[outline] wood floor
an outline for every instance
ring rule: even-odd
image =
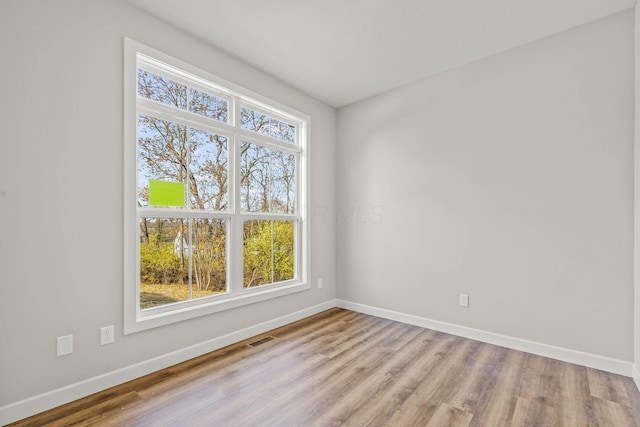
[[[125,426],[441,426],[449,427],[468,426],[604,426],[611,427],[640,426],[640,394],[632,379],[596,370],[457,337],[409,325],[336,308],[248,340],[16,423],[15,426],[67,426],[80,425]],[[274,337],[255,347],[247,344],[266,337]]]

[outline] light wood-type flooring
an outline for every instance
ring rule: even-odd
[[[640,426],[640,393],[631,378],[625,377],[346,310],[335,308],[264,334],[16,423],[21,426],[71,426],[75,425],[130,426],[440,426],[446,427],[467,426],[602,426],[613,427]],[[267,337],[274,337],[255,347],[248,344]]]

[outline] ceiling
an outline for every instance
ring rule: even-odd
[[[633,6],[636,0],[126,0],[132,4],[200,38],[245,62],[334,107],[339,107],[430,76],[543,37],[614,13]]]

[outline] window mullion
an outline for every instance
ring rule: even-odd
[[[137,97],[137,109],[138,113],[154,117],[163,120],[174,122],[182,125],[194,127],[208,132],[226,134],[233,132],[235,127],[224,122],[199,115],[186,110],[179,109],[175,107],[163,104],[149,99]],[[191,92],[187,91],[188,95]]]
[[[236,130],[233,136],[233,174],[231,175],[233,185],[231,190],[233,202],[232,211],[233,215],[232,224],[232,237],[231,252],[232,274],[231,287],[230,291],[235,294],[240,294],[243,289],[243,260],[244,256],[243,252],[243,234],[244,222],[241,215],[241,181],[242,177],[241,158],[241,146],[237,131],[240,125],[239,121],[240,115],[240,106],[238,102],[234,102],[233,107],[233,120],[232,124]]]
[[[191,172],[190,168],[191,160],[191,148],[190,127],[186,127],[185,144],[186,153],[185,154],[185,167],[184,165],[185,173],[185,205],[188,209],[192,209],[191,200],[191,188],[190,190],[191,182],[190,176]],[[187,256],[188,264],[187,272],[188,282],[187,284],[188,288],[188,300],[193,300],[193,291],[192,287],[193,283],[193,268],[194,258],[193,243],[192,239],[193,233],[192,227],[193,219],[187,219],[188,228],[188,237],[187,241],[188,249],[188,258]],[[188,108],[190,99],[189,92],[187,89],[187,108]]]
[[[284,114],[281,112],[276,110],[265,104],[258,102],[254,100],[249,100],[243,97],[239,97],[242,99],[239,103],[241,103],[243,107],[250,109],[259,113],[276,119],[282,121],[286,122],[290,122],[297,125],[300,120],[292,115]]]
[[[192,288],[193,284],[193,272],[194,260],[193,237],[193,229],[192,227],[193,223],[193,219],[188,219],[188,231],[189,237],[187,242],[188,246],[188,300],[193,300],[193,292]]]
[[[272,219],[272,221],[270,221],[271,231],[271,283],[275,283],[275,223]]]
[[[165,208],[159,207],[141,207],[136,210],[140,217],[157,217],[162,216],[162,217],[185,218],[197,218],[220,219],[225,219],[229,217],[229,213],[222,211],[207,211],[188,209]]]
[[[298,146],[290,143],[284,142],[266,135],[262,135],[252,131],[239,128],[238,127],[237,132],[244,141],[257,144],[266,147],[279,150],[291,154],[298,154],[302,149]]]

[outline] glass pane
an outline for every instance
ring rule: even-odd
[[[138,172],[138,206],[149,206],[149,180],[156,180],[185,183],[186,189],[188,156],[187,149],[187,128],[181,125],[139,114],[138,120],[137,168]]]
[[[226,224],[225,220],[160,218],[141,218],[140,223],[140,308],[145,309],[226,292]]]
[[[223,99],[195,89],[190,88],[190,98],[189,111],[207,117],[220,121],[227,122],[228,118],[228,102]]]
[[[284,220],[250,220],[244,222],[243,239],[243,270],[244,274],[243,287],[248,288],[293,279],[295,275],[294,267],[295,263],[294,240],[294,221]]]
[[[187,220],[164,218],[141,218],[140,223],[140,309],[146,309],[189,299],[188,291],[189,285],[188,267],[189,263],[188,244],[188,225]]]
[[[269,149],[256,144],[241,142],[241,210],[248,212],[269,212]]]
[[[204,219],[194,219],[192,225],[192,239],[193,255],[192,276],[193,298],[198,298],[215,294],[226,292],[226,228],[226,220]]]
[[[195,129],[190,129],[190,171],[193,177],[190,183],[190,195],[191,209],[202,209],[222,211],[228,209],[228,143],[226,137]]]
[[[138,69],[137,90],[139,96],[163,103],[181,109],[186,109],[187,99],[187,95],[186,86],[168,79],[144,70]]]
[[[295,260],[294,241],[295,226],[294,221],[280,220],[272,221],[273,225],[274,241],[273,249],[274,275],[273,281],[278,282],[292,279],[295,277],[294,264]]]
[[[271,136],[286,142],[296,143],[295,126],[289,124],[272,118],[271,121]]]
[[[270,135],[270,117],[267,116],[243,107],[241,109],[241,128],[246,129],[266,135]]]
[[[289,143],[296,143],[296,129],[294,125],[278,120],[267,115],[262,114],[245,107],[241,107],[241,127],[261,134],[270,136]]]
[[[296,184],[295,183],[295,155],[286,153],[275,150],[270,150],[269,160],[270,180],[270,213],[285,213],[294,214]]]
[[[295,213],[295,196],[296,192],[295,171],[296,160],[294,155],[281,152],[277,150],[246,142],[241,142],[241,209],[246,212]]]

